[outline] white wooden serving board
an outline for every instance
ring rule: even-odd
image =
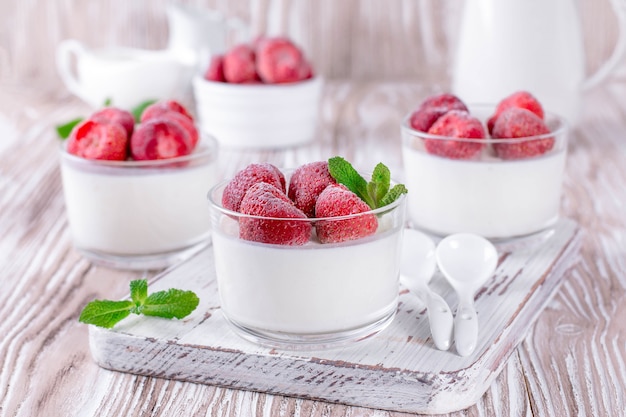
[[[156,277],[150,284],[150,291],[175,288],[195,291],[200,298],[200,306],[183,321],[135,316],[125,319],[111,331],[90,326],[90,349],[95,360],[101,367],[124,372],[229,387],[388,410],[421,413],[445,413],[464,409],[477,402],[504,366],[507,359],[558,288],[576,259],[581,240],[581,233],[577,223],[563,218],[551,231],[521,243],[498,246],[500,261],[495,274],[476,295],[479,324],[479,343],[473,355],[466,357],[457,356],[454,346],[448,351],[438,351],[432,343],[425,309],[416,297],[401,286],[398,313],[390,326],[377,335],[349,346],[328,350],[291,352],[261,347],[242,339],[233,333],[220,311],[211,247]],[[457,303],[455,294],[438,272],[431,282],[431,287],[443,296],[454,310]]]

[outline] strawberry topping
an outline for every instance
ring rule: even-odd
[[[335,184],[336,182],[329,172],[327,161],[319,161],[306,164],[301,166],[294,171],[289,184],[288,195],[295,205],[309,217],[315,217],[315,204],[320,193],[330,184]]]
[[[321,243],[335,243],[358,239],[374,234],[377,230],[378,222],[374,214],[369,213],[356,216],[352,218],[333,220],[321,220],[316,223],[316,229],[317,235]],[[315,208],[315,214],[317,218],[328,217],[346,216],[370,211],[370,207],[354,193],[341,184],[330,184],[322,191],[317,200]]]
[[[291,202],[284,192],[272,185],[264,182],[258,182],[250,187],[246,192],[241,202],[240,211],[243,214],[266,217],[267,218],[258,218],[242,217],[239,221],[239,230],[240,238],[251,241],[274,244],[289,245],[303,245],[309,241],[311,230],[310,222],[299,220],[290,221],[284,219],[307,219],[306,215]]]
[[[71,133],[67,143],[67,151],[71,154],[88,159],[103,160],[125,160],[127,156],[128,135],[122,125],[118,123],[105,121],[97,121],[88,119],[75,126]]]
[[[310,71],[301,50],[292,42],[289,39],[277,37],[278,38],[266,38],[259,41],[257,48],[257,60],[258,72],[262,80],[266,83],[286,83],[300,81],[309,76]]]
[[[237,173],[225,187],[222,197],[222,204],[224,208],[234,211],[240,211],[241,202],[248,189],[257,183],[262,182],[270,184],[282,191],[284,194],[286,189],[284,176],[277,167],[268,163],[260,163],[256,164],[251,164]]]
[[[537,99],[527,91],[519,91],[510,95],[501,101],[496,108],[495,113],[488,119],[487,124],[488,132],[493,135],[493,129],[497,119],[505,110],[514,107],[526,109],[533,113],[543,120],[544,116],[543,108]]]
[[[191,143],[191,138],[185,129],[178,123],[165,117],[154,117],[138,125],[130,141],[130,149],[132,157],[136,160],[152,160],[173,158],[190,154],[193,149]]]
[[[252,47],[244,43],[233,48],[224,55],[223,69],[225,80],[230,83],[248,83],[257,81],[258,77],[255,64],[255,53]]]
[[[411,114],[409,122],[412,128],[419,131],[428,132],[431,127],[438,119],[449,111],[454,110],[461,110],[468,111],[466,105],[457,97],[451,94],[445,93],[443,94],[435,95],[428,98]]]
[[[193,117],[187,109],[179,102],[175,100],[166,100],[162,101],[159,101],[152,104],[145,108],[141,116],[141,122],[143,122],[160,116],[166,113],[173,111],[181,114],[193,121]]]
[[[484,139],[486,135],[482,123],[476,118],[470,115],[468,112],[459,110],[451,110],[439,118],[431,127],[428,131],[429,134],[453,138],[480,139]],[[484,145],[478,141],[467,141],[429,138],[424,141],[425,148],[429,153],[453,159],[468,159],[480,152]]]
[[[493,130],[493,137],[502,139],[507,138],[522,138],[535,136],[549,134],[550,130],[541,118],[527,109],[513,107],[502,112],[496,121]],[[551,137],[536,139],[522,140],[512,143],[494,143],[493,147],[497,156],[504,159],[517,159],[530,157],[540,155],[552,149],[554,145],[554,138]]]
[[[95,121],[119,123],[125,130],[129,139],[132,134],[134,129],[135,121],[133,115],[128,111],[121,109],[113,107],[106,107],[100,110],[99,110],[92,114],[90,118]]]
[[[209,81],[222,82],[227,82],[224,73],[224,55],[216,55],[212,56],[208,67],[204,74],[204,79]]]

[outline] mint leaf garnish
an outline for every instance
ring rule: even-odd
[[[342,157],[336,156],[328,160],[328,166],[331,176],[339,183],[344,185],[358,196],[372,209],[383,207],[393,202],[402,194],[407,193],[406,187],[402,184],[397,184],[390,190],[391,177],[389,169],[382,163],[377,164],[372,174],[371,182],[367,182],[354,168],[351,164]]]
[[[148,296],[148,286],[146,280],[133,280],[130,284],[130,293],[132,301],[136,304],[137,308],[138,307],[144,304],[146,299]]]
[[[67,139],[69,136],[73,128],[83,120],[83,118],[77,118],[63,124],[59,125],[56,126],[56,130],[58,135],[61,139]]]
[[[369,195],[367,186],[367,182],[353,167],[348,161],[341,157],[337,156],[329,159],[328,164],[329,171],[332,177],[338,182],[346,186],[349,190],[353,192],[369,205],[371,208],[375,208],[375,201],[372,200]]]
[[[144,304],[141,308],[141,312],[145,315],[169,318],[182,318],[188,315],[197,307],[199,300],[195,293],[191,291],[184,291],[176,289],[168,289],[170,290],[157,292],[152,294],[146,299]]]
[[[132,109],[131,112],[136,122],[139,123],[141,119],[141,116],[144,110],[149,106],[155,103],[157,101],[155,100],[148,100],[141,103]]]
[[[123,301],[96,300],[89,303],[83,310],[79,318],[79,321],[84,323],[91,324],[101,327],[108,328],[112,328],[115,324],[128,316],[134,304],[133,302],[127,300]]]
[[[79,318],[80,322],[106,328],[111,328],[132,313],[171,319],[176,318],[180,319],[185,317],[195,310],[199,303],[197,295],[191,291],[185,291],[177,289],[170,289],[166,291],[161,291],[148,295],[148,286],[146,280],[134,280],[130,282],[131,300],[116,301],[104,300],[94,300],[86,305]]]

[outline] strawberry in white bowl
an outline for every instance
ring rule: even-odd
[[[93,262],[107,266],[128,269],[149,269],[165,267],[187,256],[209,242],[210,220],[206,210],[205,192],[215,183],[217,147],[214,140],[207,136],[200,140],[193,118],[181,104],[175,101],[159,101],[145,109],[138,123],[128,111],[110,107],[98,111],[76,125],[61,148],[61,169],[65,201],[69,224],[76,249]]]
[[[276,148],[291,147],[310,142],[315,138],[323,80],[313,72],[313,66],[299,46],[286,37],[260,37],[253,42],[237,45],[222,55],[213,56],[206,70],[193,79],[193,88],[200,124],[203,131],[215,136],[221,146],[231,148]]]
[[[447,93],[429,97],[404,119],[402,126],[403,147],[402,148],[406,182],[412,191],[408,198],[408,211],[411,220],[416,227],[439,236],[460,232],[475,233],[493,239],[508,239],[526,236],[543,231],[555,223],[559,216],[561,189],[566,157],[568,127],[563,118],[544,111],[539,101],[526,90],[511,94],[496,105],[466,105],[458,98]]]
[[[382,330],[393,318],[397,307],[400,239],[404,223],[405,187],[397,183],[391,188],[389,171],[381,164],[375,167],[370,184],[342,158],[336,157],[329,160],[309,163],[290,171],[282,172],[270,164],[253,164],[241,170],[231,179],[217,185],[209,192],[216,274],[223,314],[241,336],[258,343],[285,348],[319,348],[361,339]]]

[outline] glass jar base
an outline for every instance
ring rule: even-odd
[[[79,253],[95,265],[116,269],[131,270],[153,270],[166,268],[189,258],[209,245],[211,241],[210,237],[198,243],[181,249],[153,254],[143,255],[130,255],[112,254],[90,249],[76,248]]]
[[[395,316],[397,308],[395,303],[393,309],[376,321],[357,328],[334,332],[309,334],[280,332],[248,327],[231,319],[222,311],[224,317],[236,334],[246,340],[265,347],[274,348],[282,350],[300,351],[323,350],[331,349],[346,346],[373,336],[385,329],[393,320]]]

